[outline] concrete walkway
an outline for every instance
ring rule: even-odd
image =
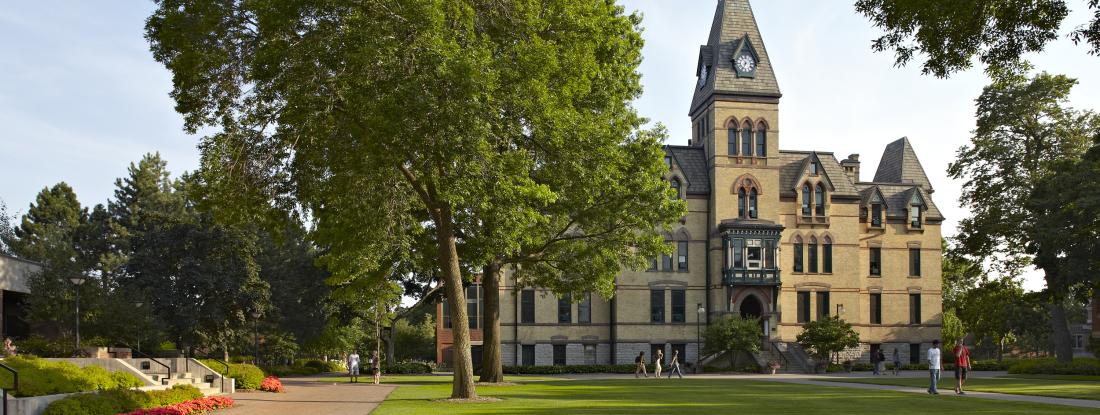
[[[757,374],[702,374],[684,376],[699,379],[738,379],[777,382],[808,385],[902,392],[927,394],[926,388],[901,386],[843,382],[842,379],[851,378],[876,378],[868,373],[846,373],[842,374],[814,375],[810,374],[779,374],[775,375]],[[1100,400],[1092,400],[1076,399],[969,391],[964,395],[957,395],[949,388],[939,391],[944,398],[980,398],[1006,401],[1029,402],[1087,408],[1100,409]],[[633,379],[633,375],[611,374],[579,374],[562,376],[573,379]],[[927,372],[919,371],[901,371],[898,377],[909,378],[927,378]],[[1006,372],[972,372],[971,378],[991,378],[1006,375]],[[894,377],[890,375],[882,378]]]
[[[367,415],[384,400],[396,386],[390,385],[374,385],[366,383],[353,384],[328,382],[314,379],[286,378],[282,380],[286,393],[265,393],[261,392],[239,393],[229,395],[237,402],[234,408],[218,412],[219,415],[252,415],[297,414],[320,415]]]

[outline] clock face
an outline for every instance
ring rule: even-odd
[[[701,88],[706,84],[708,75],[708,67],[704,65],[700,67],[698,82],[698,86]]]
[[[740,72],[752,72],[755,68],[756,63],[752,56],[748,54],[742,54],[735,60],[735,64]]]

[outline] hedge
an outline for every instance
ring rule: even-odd
[[[216,360],[204,359],[200,362],[220,374],[228,376],[234,379],[236,388],[247,390],[258,390],[265,376],[264,371],[252,364],[236,363],[229,364],[229,373],[225,373],[225,365]]]
[[[131,374],[123,372],[111,372],[98,366],[88,366],[83,368],[68,362],[54,362],[32,356],[20,355],[5,359],[4,363],[19,372],[20,383],[18,390],[11,391],[15,396],[26,397],[79,392],[137,387],[145,384],[140,379]],[[9,389],[13,383],[11,374],[6,371],[0,371],[0,386]]]
[[[265,373],[281,377],[292,376],[306,376],[327,373],[331,373],[346,372],[346,369],[342,363],[333,361],[325,361],[318,359],[303,359],[296,361],[293,365],[265,366],[262,368]]]
[[[636,367],[634,364],[622,364],[620,365],[575,365],[553,366],[504,366],[503,370],[505,374],[522,374],[541,375],[564,374],[605,373],[632,374]],[[647,368],[653,366],[647,364]]]
[[[149,409],[162,407],[202,398],[203,394],[199,389],[190,385],[176,385],[169,389],[149,392],[129,389],[118,389],[86,394],[73,395],[54,402],[48,406],[43,415],[113,415],[141,409]]]
[[[436,368],[434,363],[421,361],[406,361],[387,365],[382,368],[382,372],[388,374],[431,374],[434,370]],[[368,375],[370,374],[370,368],[369,367],[361,367],[361,374]]]
[[[1013,374],[1032,374],[1055,375],[1083,375],[1096,376],[1100,375],[1100,360],[1093,358],[1076,358],[1071,363],[1065,364],[1057,362],[1055,359],[1048,358],[1042,359],[1020,360],[1008,369],[1008,373]]]

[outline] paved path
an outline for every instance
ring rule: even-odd
[[[688,375],[693,378],[708,379],[736,379],[753,380],[833,387],[846,387],[859,389],[880,390],[926,394],[926,388],[889,385],[882,385],[846,382],[840,380],[847,378],[862,378],[875,377],[867,374],[853,373],[847,374],[812,375],[808,374],[779,374],[775,375],[757,374],[710,374]],[[1096,400],[1074,399],[971,391],[967,391],[965,395],[955,395],[952,389],[941,389],[941,394],[945,397],[974,398],[980,398],[1007,401],[1030,402],[1088,408],[1100,409],[1100,401]],[[592,374],[590,375],[562,375],[566,377],[576,379],[632,379],[634,375],[608,374]],[[1006,375],[1006,372],[986,372],[972,372],[972,378],[989,378]],[[900,377],[915,378],[927,378],[927,373],[922,371],[902,371]]]
[[[364,415],[369,413],[382,402],[396,386],[390,385],[374,385],[363,383],[354,384],[329,382],[315,379],[287,378],[282,380],[287,393],[280,394],[256,392],[246,393],[238,393],[230,395],[236,402],[235,408],[217,412],[221,415],[259,415],[296,414],[319,415]]]

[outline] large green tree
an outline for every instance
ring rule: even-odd
[[[890,51],[896,55],[896,66],[904,66],[923,54],[922,73],[945,78],[956,72],[970,68],[975,58],[993,74],[1026,66],[1021,57],[1029,53],[1040,52],[1052,41],[1058,38],[1059,30],[1071,10],[1066,0],[856,0],[854,8],[886,33],[872,42],[872,49],[877,52]],[[1100,54],[1100,0],[1088,0],[1088,8],[1094,11],[1094,18],[1086,25],[1076,27],[1070,35],[1074,42],[1089,44],[1091,54]]]
[[[1100,127],[1100,117],[1091,112],[1074,110],[1067,105],[1068,96],[1076,80],[1063,76],[1043,73],[1029,79],[1021,75],[1008,75],[986,87],[977,101],[977,126],[970,143],[959,150],[956,161],[950,164],[948,172],[953,179],[964,180],[960,201],[963,207],[970,209],[972,215],[960,221],[958,239],[960,250],[976,258],[993,258],[1003,275],[1016,275],[1024,265],[1033,265],[1044,271],[1051,308],[1054,339],[1059,360],[1067,361],[1073,357],[1063,303],[1069,291],[1057,262],[1046,260],[1054,254],[1048,245],[1037,243],[1048,230],[1038,226],[1043,213],[1032,202],[1040,190],[1039,183],[1052,175],[1060,163],[1079,159]]]
[[[323,262],[336,275],[358,276],[386,267],[392,252],[407,249],[415,210],[426,214],[446,299],[452,305],[463,305],[462,263],[458,251],[459,239],[493,235],[499,248],[480,252],[508,252],[521,244],[522,232],[479,232],[484,219],[491,226],[513,226],[536,220],[526,209],[500,209],[490,217],[472,216],[491,202],[521,207],[553,199],[553,193],[530,176],[537,168],[537,153],[572,146],[601,148],[631,140],[624,135],[640,124],[629,103],[640,91],[636,69],[640,59],[639,19],[613,3],[575,0],[501,2],[481,0],[376,0],[354,3],[281,2],[277,4],[239,1],[162,0],[148,21],[146,34],[156,59],[172,70],[177,110],[184,114],[188,132],[215,125],[220,132],[203,140],[203,167],[222,180],[211,184],[245,204],[302,208],[316,221],[315,239],[328,248]],[[453,398],[475,398],[467,326],[456,323]],[[465,306],[448,307],[453,321],[467,321]],[[602,123],[616,128],[589,128]]]
[[[1003,354],[1020,333],[1020,329],[1023,325],[1027,307],[1023,304],[1024,300],[1024,291],[1016,279],[1008,277],[988,281],[969,291],[962,300],[964,305],[959,309],[958,316],[965,325],[976,337],[978,342],[994,347],[999,361],[1003,358]]]
[[[836,316],[826,316],[820,319],[805,324],[802,331],[796,337],[797,342],[806,350],[820,363],[829,361],[831,357],[835,356],[834,360],[839,360],[839,352],[859,345],[859,337],[850,324]]]
[[[760,350],[761,343],[760,339],[761,333],[759,318],[744,318],[738,314],[724,316],[708,325],[705,332],[703,354],[728,353],[730,369],[736,370],[739,356],[744,353],[754,354]]]

